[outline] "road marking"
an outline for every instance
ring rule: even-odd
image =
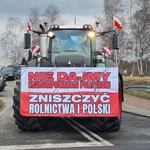
[[[91,142],[84,142],[68,143],[57,143],[53,144],[51,143],[39,144],[23,145],[14,145],[4,146],[0,146],[0,150],[29,150],[30,148],[30,150],[34,149],[32,150],[45,149],[49,149],[60,148],[58,149],[65,148],[70,148],[85,147],[83,148],[87,147],[91,147],[114,146],[114,145],[107,141],[102,138],[93,132],[89,130],[71,118],[67,117],[68,118],[62,118],[63,120],[76,130]],[[93,137],[89,136],[92,135]],[[100,141],[97,141],[98,139]],[[95,140],[96,138],[97,140]]]
[[[96,134],[83,126],[71,118],[68,118],[81,128],[85,131],[87,132],[97,139],[101,141],[107,146],[115,146],[113,144],[107,141]]]
[[[98,144],[96,143],[100,143],[98,142],[94,139],[91,137],[86,133],[73,124],[68,120],[66,118],[62,118],[64,121],[72,127],[86,138],[93,143]]]
[[[0,150],[26,150],[30,149],[30,150],[32,149],[36,150],[41,149],[39,150],[44,149],[48,149],[61,148],[59,149],[64,148],[70,148],[85,147],[92,147],[103,146],[100,142],[99,145],[94,144],[96,143],[88,142],[83,142],[85,143],[81,142],[77,142],[75,143],[58,143],[52,144],[50,143],[40,144],[24,145],[16,145],[4,146],[0,146]]]
[[[67,119],[65,118],[61,118],[68,123],[70,125],[76,130],[90,141],[95,144],[98,144],[99,146],[100,142],[102,146],[115,146],[113,144],[107,141],[93,132],[83,126],[71,118],[67,117]],[[88,135],[91,135],[97,139],[100,141],[97,141],[93,138],[90,136]],[[87,132],[84,132],[85,131]]]

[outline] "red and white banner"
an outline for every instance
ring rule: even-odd
[[[34,53],[39,53],[40,51],[40,47],[38,46],[34,46],[30,49],[32,49],[32,55],[36,54]]]
[[[119,19],[118,18],[114,16],[113,21],[113,25],[119,29],[119,30],[123,30],[121,29],[123,28],[121,23]]]
[[[111,53],[112,49],[109,47],[104,47],[103,46],[102,51],[109,56],[111,55]]]
[[[39,68],[35,67],[22,67],[21,70],[21,114],[24,116],[82,116],[86,117],[93,116],[110,116],[108,117],[118,116],[118,68],[114,67],[115,68],[99,68],[97,73],[97,68],[62,68],[46,67],[48,68],[43,67]]]

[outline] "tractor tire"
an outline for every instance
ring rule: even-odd
[[[21,89],[20,85],[20,81],[17,81],[16,83],[16,87],[14,89],[13,104],[12,109],[13,107],[14,112],[13,117],[15,118],[15,122],[19,129],[25,131],[40,131],[46,129],[47,125],[48,125],[49,119],[48,117],[26,117],[21,115],[20,112],[20,89]]]
[[[93,117],[91,118],[93,125],[93,129],[97,131],[105,131],[103,132],[112,131],[119,131],[121,123],[122,111],[122,107],[123,93],[122,93],[123,91],[122,86],[120,81],[119,84],[119,117]]]

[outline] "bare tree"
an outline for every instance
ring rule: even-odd
[[[143,75],[144,73],[143,66],[144,68],[143,63],[144,61],[149,59],[150,43],[150,10],[150,1],[148,0],[139,0],[136,2],[139,8],[140,9],[136,11],[133,17],[133,24],[132,28],[134,40],[134,43],[132,43],[133,49],[135,51],[135,55],[137,67],[138,69],[139,75]]]
[[[2,36],[0,40],[2,43],[2,45],[5,57],[7,60],[7,64],[9,59],[9,63],[16,64],[20,64],[21,61],[24,56],[24,51],[23,36],[23,32],[25,32],[25,26],[27,29],[27,25],[24,25],[21,20],[22,19],[11,17],[9,17],[7,22],[6,29]],[[59,10],[57,6],[52,2],[46,8],[44,14],[44,16],[39,14],[39,9],[35,7],[36,8],[31,8],[31,12],[29,16],[29,20],[31,23],[33,31],[34,30],[39,30],[39,24],[42,23],[43,19],[43,17],[47,20],[49,24],[60,23],[58,22],[62,23],[60,19]],[[32,35],[34,41],[36,41],[36,44],[39,44],[39,36],[38,36],[35,34]]]
[[[31,23],[32,29],[38,31],[39,29],[39,24],[42,22],[40,18],[39,10],[36,6],[35,8],[31,8],[29,18],[29,22]],[[35,40],[37,45],[39,44],[39,37],[36,33],[32,33],[32,41],[33,43],[31,44],[35,44]]]
[[[49,3],[45,10],[44,15],[45,21],[46,19],[49,25],[59,23],[61,23],[60,17],[60,13],[59,9],[53,2],[53,1],[50,3]]]
[[[112,29],[113,27],[113,17],[117,15],[117,14],[121,14],[123,10],[123,6],[120,0],[104,0],[104,8],[105,18],[107,23],[107,27],[108,29]]]
[[[21,34],[24,28],[24,27],[20,19],[19,18],[15,18],[12,17],[8,18],[8,19],[6,27],[6,31],[3,34],[2,38],[1,39],[4,53],[5,57],[9,63],[15,64],[20,63],[20,61],[23,55],[23,43],[21,43]]]
[[[29,16],[29,20],[31,24],[33,30],[37,30],[37,31],[39,30],[39,26],[40,22],[42,25],[44,21],[47,21],[48,25],[54,24],[57,23],[63,24],[62,23],[61,19],[60,21],[59,9],[53,2],[52,0],[52,2],[48,4],[46,8],[45,7],[44,15],[41,15],[39,12],[39,8],[31,8],[31,11]],[[32,33],[32,45],[39,45],[39,37],[36,33]]]

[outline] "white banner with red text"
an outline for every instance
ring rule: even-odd
[[[107,116],[111,117],[118,116],[118,72],[118,67],[106,68],[79,68],[69,67],[71,68],[65,67],[61,68],[55,67],[21,67],[21,96],[20,94],[21,101],[21,114],[24,116],[82,116],[88,117],[91,116]]]

